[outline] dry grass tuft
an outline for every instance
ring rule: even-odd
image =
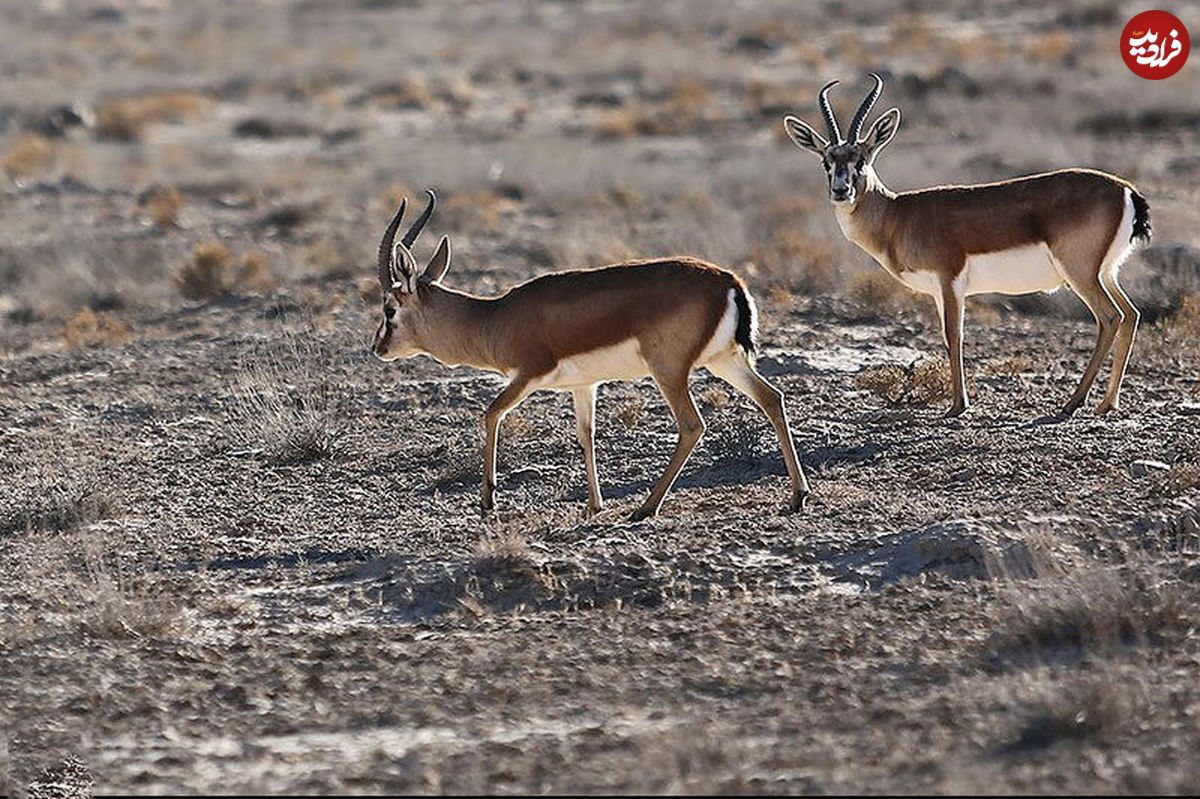
[[[847,292],[849,297],[868,318],[882,318],[892,315],[908,306],[909,295],[894,278],[880,270],[871,270],[854,275],[851,279]]]
[[[7,151],[0,158],[0,168],[12,179],[24,178],[44,170],[52,164],[55,158],[56,150],[53,144],[43,136],[33,133],[25,133],[19,137]]]
[[[1129,688],[1110,676],[1076,676],[1065,682],[1055,682],[1034,687],[1035,698],[1023,714],[1020,728],[1013,742],[1004,748],[1011,752],[1042,749],[1063,741],[1102,741],[1115,735],[1131,718],[1134,703]]]
[[[265,290],[273,285],[265,257],[260,253],[247,253],[239,263],[228,247],[219,242],[209,242],[197,245],[190,260],[178,268],[172,276],[172,282],[181,295],[188,299],[211,299],[231,294]]]
[[[514,207],[514,201],[490,189],[480,189],[473,191],[456,194],[445,201],[441,208],[442,217],[441,221],[451,230],[463,233],[493,232],[499,230],[505,213]]]
[[[1014,377],[1032,371],[1034,364],[1033,360],[1027,356],[1012,355],[990,359],[980,365],[980,373],[987,376],[999,376]]]
[[[98,102],[95,111],[95,133],[99,138],[123,141],[132,141],[140,139],[147,124],[159,122],[180,122],[207,110],[212,104],[211,98],[199,93],[183,91],[168,91],[133,97],[114,98]]]
[[[752,243],[745,258],[764,271],[769,279],[778,280],[784,277],[801,291],[828,291],[838,283],[837,271],[842,252],[829,236],[812,232],[806,226],[814,206],[812,198],[799,195],[785,194],[766,204],[752,225]]]
[[[648,403],[640,393],[632,395],[618,404],[613,415],[627,429],[634,429],[646,413]]]
[[[235,438],[246,453],[255,454],[274,465],[296,465],[336,455],[341,432],[341,421],[337,412],[333,387],[323,376],[313,371],[317,356],[312,345],[302,343],[294,337],[288,337],[280,353],[260,359],[247,370],[233,396],[233,407],[238,420],[235,430]]]
[[[910,366],[888,365],[864,370],[855,377],[855,384],[857,388],[869,391],[893,405],[902,405],[927,407],[951,397],[951,383],[949,365],[944,359],[929,358]]]
[[[1167,319],[1162,326],[1162,331],[1165,338],[1171,341],[1200,340],[1200,295],[1193,294],[1184,297],[1180,308]]]
[[[0,535],[40,532],[70,532],[96,522],[116,516],[119,508],[115,495],[109,487],[90,475],[80,476],[74,475],[64,478],[49,475],[35,476],[34,483],[24,501],[0,514]]]
[[[70,573],[65,580],[67,608],[77,618],[84,632],[90,636],[107,639],[162,638],[176,632],[183,619],[183,608],[166,590],[147,575],[135,575],[127,570],[100,536],[87,540],[83,549],[83,567],[80,573]]]
[[[1200,464],[1179,464],[1173,466],[1167,471],[1154,474],[1151,479],[1150,492],[1154,496],[1177,497],[1200,488]]]
[[[515,440],[525,440],[532,439],[536,434],[538,429],[527,413],[520,408],[515,408],[503,417],[501,428],[500,437]]]
[[[1171,629],[1188,629],[1195,609],[1194,598],[1182,589],[1168,561],[1153,559],[1154,553],[1134,551],[1120,545],[1107,552],[1069,557],[1054,551],[1053,541],[1032,541],[1031,556],[1015,568],[992,569],[994,574],[1009,584],[1001,591],[1006,607],[991,638],[989,648],[1000,662],[1056,659],[1064,653],[1109,653],[1122,647],[1152,642]]]
[[[84,308],[72,315],[64,325],[63,337],[68,346],[72,348],[108,347],[119,346],[129,341],[131,337],[131,329],[111,312],[96,312],[88,308]]]
[[[167,186],[158,186],[148,193],[142,202],[142,212],[160,228],[165,230],[176,226],[183,204],[183,196],[177,189]]]

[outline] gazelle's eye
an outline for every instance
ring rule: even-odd
[[[384,312],[386,319],[390,320],[394,317],[396,310],[394,307],[389,306],[384,308]]]

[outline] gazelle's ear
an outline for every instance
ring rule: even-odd
[[[788,115],[783,118],[785,130],[790,139],[799,147],[813,152],[822,156],[828,144],[827,140],[806,123],[794,116]]]
[[[878,154],[892,139],[897,132],[900,121],[900,112],[898,108],[894,107],[888,110],[873,123],[862,143],[867,148],[870,160],[874,159]]]
[[[429,282],[436,282],[442,279],[448,269],[450,256],[450,246],[448,236],[443,236],[435,253],[425,270],[423,274],[423,279]]]

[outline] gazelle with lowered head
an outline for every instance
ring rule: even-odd
[[[1078,386],[1061,411],[1072,414],[1083,402],[1108,352],[1116,345],[1111,376],[1099,412],[1116,409],[1140,314],[1118,282],[1119,266],[1137,244],[1150,240],[1149,206],[1131,183],[1108,173],[1087,169],[1066,169],[984,184],[945,186],[896,193],[883,184],[875,169],[875,160],[897,132],[901,113],[893,106],[860,135],[866,117],[883,90],[883,79],[873,73],[874,86],[855,113],[843,138],[827,96],[836,80],[821,88],[818,101],[829,139],[793,115],[784,116],[785,130],[796,145],[820,155],[827,174],[830,198],[844,236],[868,253],[899,281],[935,299],[950,360],[954,397],[948,416],[960,415],[968,406],[963,369],[962,346],[965,296],[982,293],[1021,294],[1053,290],[1065,283],[1080,297],[1097,319],[1097,342]]]
[[[383,292],[383,316],[373,341],[373,353],[385,362],[424,353],[447,365],[463,364],[504,374],[510,381],[486,410],[482,505],[485,511],[493,508],[499,426],[506,413],[536,389],[559,389],[573,392],[578,437],[586,465],[589,516],[601,509],[602,497],[595,461],[593,424],[597,383],[653,376],[678,425],[679,439],[667,468],[632,518],[637,520],[656,515],[665,496],[705,429],[688,387],[690,372],[702,366],[751,398],[765,412],[777,434],[791,482],[791,509],[802,510],[809,489],[794,450],[781,393],[760,376],[754,366],[756,310],[743,282],[732,273],[696,259],[681,257],[627,262],[597,269],[557,272],[528,281],[497,297],[484,298],[457,291],[442,284],[450,259],[449,239],[443,237],[430,263],[420,272],[410,249],[434,209],[435,195],[431,191],[426,209],[399,242],[394,240],[406,208],[405,200],[386,229],[378,252],[378,276]]]

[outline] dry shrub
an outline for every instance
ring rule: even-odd
[[[177,226],[178,217],[183,205],[183,196],[176,188],[165,186],[160,186],[153,189],[145,198],[142,203],[142,212],[162,230]]]
[[[646,412],[647,404],[641,393],[632,395],[618,404],[614,414],[618,421],[628,429],[634,429]]]
[[[830,290],[836,283],[841,251],[830,236],[810,232],[804,223],[810,219],[815,203],[812,198],[796,194],[784,194],[766,204],[753,222],[751,234],[753,242],[745,258],[766,272],[769,278],[777,279],[784,276],[801,291]]]
[[[154,638],[166,637],[175,632],[183,620],[183,608],[171,592],[147,574],[134,574],[123,565],[119,553],[105,543],[102,536],[85,540],[82,548],[83,566],[80,572],[70,572],[64,581],[65,610],[78,620],[84,632],[90,636],[107,639]]]
[[[408,76],[397,82],[374,89],[371,93],[371,101],[381,108],[392,110],[420,110],[429,108],[433,103],[433,96],[429,89],[427,80],[422,76]]]
[[[1200,487],[1200,464],[1179,464],[1172,466],[1168,471],[1155,473],[1152,477],[1149,489],[1151,494],[1155,496],[1177,497],[1194,490]]]
[[[685,78],[673,84],[664,91],[660,104],[642,100],[623,108],[608,110],[599,116],[594,127],[594,132],[600,139],[620,139],[635,136],[684,135],[705,121],[706,114],[712,103],[712,92],[706,85],[691,78]]]
[[[696,394],[703,404],[715,408],[722,408],[728,405],[730,401],[730,395],[720,386],[715,385],[704,388]]]
[[[896,279],[881,270],[872,270],[856,274],[851,278],[847,293],[852,302],[854,302],[867,318],[881,318],[890,316],[906,308],[911,300]]]
[[[1053,675],[1025,689],[1034,696],[1021,715],[1020,727],[1014,740],[1004,748],[1010,751],[1043,749],[1061,741],[1101,741],[1111,737],[1129,722],[1135,702],[1128,685],[1107,674],[1068,677],[1064,682],[1053,681]]]
[[[99,138],[126,141],[132,141],[140,138],[147,124],[159,122],[180,122],[207,110],[213,103],[208,96],[194,92],[180,91],[166,91],[140,96],[107,99],[97,104],[95,111],[95,132]]]
[[[980,366],[980,372],[984,375],[1014,377],[1030,371],[1035,367],[1032,359],[1026,356],[1011,355],[990,359]]]
[[[1059,659],[1064,653],[1109,653],[1126,646],[1155,642],[1172,629],[1187,629],[1191,624],[1196,598],[1184,592],[1175,574],[1170,553],[1132,550],[1119,541],[1097,552],[1069,554],[1049,536],[1030,536],[1031,555],[1016,565],[989,563],[992,575],[1008,584],[1000,590],[1005,604],[989,642],[990,654],[1001,662]]]
[[[1184,297],[1178,310],[1169,317],[1162,325],[1162,332],[1165,338],[1171,341],[1200,340],[1200,295],[1193,294]]]
[[[96,312],[89,308],[84,308],[72,315],[65,324],[63,331],[63,337],[69,347],[73,348],[118,346],[129,341],[131,337],[131,332],[128,326],[111,312]]]
[[[644,109],[631,107],[627,108],[609,110],[600,115],[594,126],[594,131],[597,137],[603,139],[622,139],[631,137],[637,134],[645,134],[647,125],[652,127]]]
[[[24,178],[41,171],[50,166],[54,161],[56,150],[53,144],[43,136],[33,133],[25,133],[19,137],[7,151],[0,158],[0,168],[12,179]]]
[[[1061,30],[1057,30],[1036,35],[1026,40],[1024,44],[1026,59],[1035,63],[1054,65],[1058,65],[1068,60],[1074,51],[1074,44],[1069,34]]]
[[[442,221],[452,230],[464,233],[493,232],[500,228],[504,213],[514,207],[514,201],[490,189],[479,189],[469,192],[456,194],[448,199],[441,208]]]
[[[895,406],[914,406],[927,407],[951,397],[951,382],[949,364],[943,359],[929,358],[909,366],[889,365],[862,370],[855,378],[856,387],[870,392]]]
[[[358,280],[356,284],[357,293],[364,304],[371,305],[376,305],[382,301],[382,288],[377,277],[363,277]]]
[[[73,474],[66,477],[51,475],[34,476],[32,488],[21,502],[0,513],[0,535],[40,532],[70,532],[103,519],[113,518],[118,513],[119,505],[111,488],[90,474]]]
[[[247,253],[239,262],[225,244],[218,242],[208,242],[197,245],[191,259],[178,268],[172,276],[172,282],[181,295],[188,299],[211,299],[231,294],[265,290],[273,284],[265,256],[256,252]]]
[[[324,374],[316,371],[320,356],[316,346],[287,335],[279,351],[261,357],[246,370],[232,397],[232,406],[238,419],[233,436],[245,454],[253,454],[274,465],[294,465],[336,455],[342,431],[336,405],[336,395],[333,387]]]
[[[670,86],[665,95],[665,102],[668,112],[677,117],[686,117],[686,123],[695,122],[712,104],[712,91],[708,86],[693,78],[683,78]]]

